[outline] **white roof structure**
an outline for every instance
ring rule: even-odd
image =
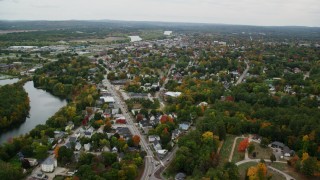
[[[181,95],[181,92],[173,92],[169,91],[165,93],[165,95],[173,97],[177,97]]]
[[[99,98],[102,99],[104,102],[109,103],[115,103],[115,99],[111,96],[103,96]]]
[[[171,35],[172,33],[172,31],[164,31],[164,35]]]
[[[157,150],[158,155],[159,154],[163,154],[164,155],[169,151],[165,149],[161,149],[163,150]]]

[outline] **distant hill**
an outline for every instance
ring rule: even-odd
[[[79,20],[57,21],[10,21],[2,20],[0,23],[0,30],[48,30],[75,29],[79,30],[84,29],[124,29],[128,30],[147,29],[159,29],[176,31],[185,32],[205,32],[230,33],[240,33],[244,32],[249,33],[263,33],[271,35],[300,36],[311,36],[314,38],[320,38],[320,27],[287,26],[258,26],[240,25],[218,24],[192,23],[186,23],[160,22],[138,21],[128,21],[106,20],[95,20],[89,21]]]

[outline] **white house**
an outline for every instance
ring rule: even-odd
[[[179,129],[184,130],[182,131],[187,131],[189,128],[190,127],[190,123],[186,122],[182,122],[184,123],[179,124]]]
[[[69,121],[67,126],[65,127],[65,131],[71,131],[74,127],[74,123],[70,121]]]
[[[160,137],[157,135],[150,135],[148,138],[149,143],[152,143],[157,140],[158,141],[160,141]]]
[[[90,151],[91,147],[91,144],[89,143],[85,144],[84,143],[84,147],[85,151]]]
[[[82,148],[82,147],[81,143],[77,142],[75,146],[75,150],[78,151]]]
[[[181,92],[173,92],[169,91],[165,93],[166,96],[177,97],[181,95]]]
[[[117,147],[113,147],[112,149],[112,153],[118,153],[118,151]]]
[[[53,158],[49,157],[41,164],[41,170],[44,172],[53,172],[55,168],[56,166],[57,168],[57,160]]]
[[[38,163],[37,159],[29,158],[25,158],[23,159],[28,160],[31,167],[36,166]]]
[[[115,103],[115,99],[111,96],[104,96],[100,97],[101,101],[102,99],[104,103],[113,104]]]

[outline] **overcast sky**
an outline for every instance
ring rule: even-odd
[[[231,24],[262,25],[292,25],[315,26],[320,26],[320,0],[0,0],[0,19],[11,20],[68,20],[72,19],[83,20],[99,20],[103,19],[120,20],[153,21],[186,22],[218,23]]]

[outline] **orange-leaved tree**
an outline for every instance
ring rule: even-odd
[[[133,142],[135,146],[138,146],[140,142],[140,136],[136,135],[135,134],[132,138]]]
[[[61,146],[56,146],[54,150],[54,154],[56,158],[58,157],[59,153],[58,154],[60,147]]]
[[[240,142],[238,147],[238,151],[240,152],[244,152],[247,147],[248,147],[249,143],[249,140],[250,139],[246,138]]]

